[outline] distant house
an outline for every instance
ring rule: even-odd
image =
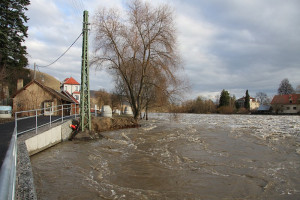
[[[23,86],[18,86],[18,90],[17,91],[13,96],[13,112],[24,111],[29,110],[40,109],[44,109],[44,114],[59,114],[62,112],[58,113],[50,113],[52,112],[49,108],[58,106],[64,104],[70,104],[75,103],[75,101],[64,94],[44,85],[36,80],[33,80],[26,85],[27,86],[21,87]]]
[[[68,78],[67,78],[62,82],[61,87],[61,91],[67,92],[67,93],[75,98],[78,103],[80,103],[80,84],[72,77]]]
[[[300,94],[289,94],[285,95],[275,95],[272,100],[271,103],[272,108],[274,113],[281,114],[279,113],[287,114],[291,114],[300,113]]]
[[[250,110],[256,110],[260,105],[260,104],[255,98],[251,97],[250,98]],[[243,97],[237,100],[236,99],[236,103],[240,106],[240,108],[244,107],[245,101],[245,97]]]

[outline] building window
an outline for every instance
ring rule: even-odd
[[[290,107],[286,107],[287,110],[290,110]]]
[[[75,99],[78,100],[79,100],[79,96],[77,95],[75,95]]]
[[[294,107],[293,106],[293,110],[296,110],[298,108]]]
[[[54,102],[52,101],[48,101],[44,102],[44,115],[50,115],[54,114],[53,111]]]
[[[67,86],[65,86],[65,91],[67,91]]]
[[[77,86],[75,86],[75,91],[79,91],[79,87]]]

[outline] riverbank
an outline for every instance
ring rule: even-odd
[[[90,131],[79,132],[74,139],[81,140],[85,140],[101,138],[103,137],[102,132],[115,130],[122,129],[139,127],[140,126],[138,122],[133,117],[123,116],[115,116],[111,118],[105,117],[92,117],[92,130]]]

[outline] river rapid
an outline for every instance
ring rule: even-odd
[[[70,141],[62,143],[31,157],[34,178],[38,199],[66,199],[70,200],[89,199],[199,199],[205,200],[210,199],[300,199],[300,116],[225,115],[169,114],[151,114],[148,122],[142,122],[142,127],[108,132],[103,132],[104,138],[95,140],[83,141]]]

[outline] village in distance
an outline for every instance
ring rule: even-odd
[[[247,89],[244,96],[237,99],[234,94],[230,94],[227,90],[223,89],[215,100],[205,98],[200,96],[195,99],[174,102],[166,101],[158,101],[148,104],[147,112],[189,113],[206,114],[216,113],[221,114],[300,114],[300,102],[299,85],[295,91],[288,79],[284,79],[280,84],[278,90],[278,94],[273,97],[268,97],[266,93],[262,92],[258,92],[255,96],[250,96]],[[30,76],[23,79],[18,79],[14,87],[8,89],[8,84],[1,87],[1,105],[12,106],[12,111],[15,112],[37,109],[41,109],[48,105],[56,94],[61,95],[60,102],[80,104],[80,85],[78,81],[71,77],[66,77],[65,80],[59,81],[49,74],[31,71]],[[103,106],[107,105],[112,108],[113,113],[125,113],[125,110],[131,107],[128,101],[125,97],[114,92],[105,91],[103,88],[97,91],[91,89],[90,94],[91,110],[94,112],[95,105],[100,111]],[[33,83],[37,83],[40,88],[46,92],[35,94],[31,93],[22,97],[22,103],[17,101],[20,91],[24,91],[28,87],[32,87]],[[59,100],[54,102],[58,105]],[[144,108],[142,113],[146,114]],[[33,78],[35,73],[36,79]],[[65,101],[69,98],[69,102]],[[132,110],[130,109],[130,113],[132,114]],[[50,93],[50,99],[48,99]]]

